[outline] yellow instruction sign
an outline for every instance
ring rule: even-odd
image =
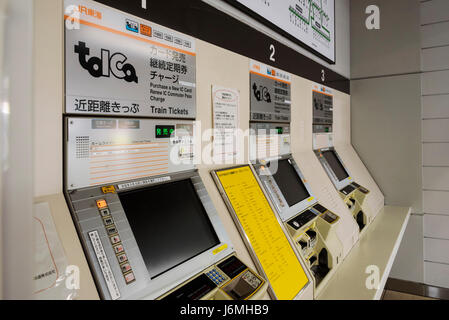
[[[232,206],[267,277],[278,300],[291,300],[301,291],[308,282],[308,278],[289,243],[278,222],[271,208],[252,171],[248,165],[242,167],[219,171],[217,171],[217,176]]]

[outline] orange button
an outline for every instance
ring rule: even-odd
[[[102,187],[102,191],[104,194],[111,193],[115,193],[116,191],[114,186],[105,186],[107,187]]]
[[[97,200],[96,202],[98,209],[101,209],[99,210],[103,209],[108,208],[108,204],[107,204],[106,200],[102,199],[101,200]]]
[[[141,34],[149,37],[152,37],[152,28],[149,26],[143,24],[142,23],[140,27],[141,31]]]

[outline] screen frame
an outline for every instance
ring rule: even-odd
[[[341,190],[353,182],[353,179],[350,172],[342,160],[338,153],[334,147],[329,147],[331,148],[327,148],[315,150],[315,153],[327,174],[337,190],[339,191]],[[346,179],[340,181],[334,172],[327,160],[321,153],[328,151],[333,152],[342,166],[345,170],[348,175]]]
[[[156,299],[171,291],[210,267],[235,253],[233,244],[209,195],[197,170],[189,170],[183,172],[117,182],[112,185],[104,185],[82,188],[75,191],[64,190],[74,222],[95,281],[98,290],[102,299],[111,299],[108,288],[100,267],[91,242],[88,237],[88,233],[92,230],[93,226],[86,226],[82,224],[77,214],[78,210],[70,199],[70,194],[74,193],[86,201],[94,201],[98,196],[105,197],[110,204],[110,210],[115,220],[118,215],[123,218],[115,221],[119,233],[122,238],[127,232],[129,240],[123,243],[130,263],[137,279],[130,285],[124,284],[123,275],[118,264],[111,244],[107,237],[103,223],[96,207],[88,208],[93,210],[98,225],[102,243],[121,294],[120,300],[125,299],[138,299],[151,300]],[[191,179],[195,190],[206,211],[214,230],[218,237],[219,244],[208,250],[173,268],[156,278],[152,279],[143,258],[126,215],[121,204],[118,193],[187,179]],[[114,193],[102,194],[101,187],[113,186],[115,189]]]
[[[278,33],[287,39],[293,42],[326,62],[331,65],[335,65],[337,62],[337,46],[336,23],[336,1],[334,0],[334,50],[334,60],[327,57],[304,42],[300,40],[281,28],[277,26],[272,22],[246,6],[236,0],[223,0],[226,2],[241,11],[247,15]]]
[[[266,164],[273,161],[260,160],[253,164],[254,170],[256,172],[259,179],[264,190],[269,196],[269,197],[281,219],[285,223],[295,216],[313,206],[318,202],[311,188],[291,154],[285,155],[278,159],[278,161],[286,160],[289,161],[292,166],[301,180],[310,196],[298,203],[290,207],[276,181],[269,171],[262,169]],[[285,206],[281,207],[278,200],[269,185],[273,185],[277,194],[280,196]],[[270,175],[262,174],[262,170]]]
[[[174,175],[170,175],[171,180],[153,184],[150,186],[165,184],[188,179],[191,179],[194,188],[204,208],[216,234],[217,234],[220,243],[208,250],[173,268],[153,279],[151,279],[148,271],[148,279],[150,282],[147,287],[152,293],[149,297],[154,299],[161,296],[180,285],[184,282],[193,277],[207,268],[217,263],[228,256],[234,253],[233,245],[223,225],[198,172],[196,170],[193,172],[179,173]],[[221,248],[226,244],[227,248],[215,254],[213,252]],[[133,189],[122,190],[129,191]],[[140,256],[140,249],[138,246]]]

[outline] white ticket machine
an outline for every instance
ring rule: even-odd
[[[272,202],[296,248],[304,260],[314,279],[314,292],[315,298],[335,271],[337,265],[342,261],[343,247],[336,233],[339,217],[319,203],[299,169],[294,160],[289,154],[273,161],[260,160],[254,166],[262,185]]]
[[[340,217],[320,204],[290,153],[290,124],[254,123],[250,125],[254,135],[251,140],[253,146],[251,156],[253,166],[261,184],[269,198],[289,237],[305,263],[306,267],[313,278],[314,288],[314,296],[316,297],[334,273],[337,266],[343,259],[343,246],[336,232]],[[260,154],[267,149],[274,150],[274,157],[260,158]],[[267,140],[270,144],[266,148]]]
[[[313,90],[313,149],[319,161],[341,197],[344,201],[358,225],[361,233],[365,228],[374,218],[365,202],[366,197],[369,193],[369,190],[356,183],[336,151],[333,140],[333,117],[334,107],[333,96],[327,92],[323,86],[322,91]]]
[[[267,289],[267,281],[235,256],[234,248],[197,171],[188,159],[192,160],[193,122],[184,120],[166,120],[91,118],[68,117],[66,121],[66,168],[65,195],[99,292],[102,299],[123,299],[242,300],[260,298]]]
[[[369,190],[354,182],[347,169],[344,165],[338,154],[334,148],[326,148],[324,149],[314,150],[320,162],[342,198],[356,221],[360,231],[361,231],[371,222],[372,218],[367,208],[362,207],[369,192]]]

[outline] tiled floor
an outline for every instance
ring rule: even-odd
[[[437,300],[431,298],[413,295],[399,292],[386,290],[384,293],[383,298],[383,300]]]

